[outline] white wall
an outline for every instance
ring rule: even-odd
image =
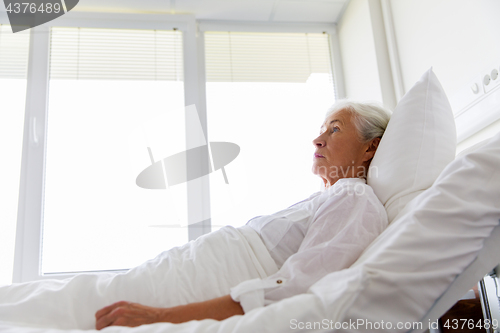
[[[408,90],[426,69],[432,66],[450,99],[472,79],[482,73],[490,70],[489,65],[493,64],[500,65],[500,45],[498,37],[500,30],[500,1],[496,0],[389,0],[391,5],[397,45],[400,58],[401,70],[404,88]],[[458,151],[475,143],[500,131],[500,123],[498,121],[483,131],[459,144]]]
[[[406,93],[425,71],[432,66],[449,98],[453,97],[458,91],[479,75],[488,73],[488,67],[493,64],[500,66],[500,45],[498,37],[500,30],[500,0],[351,0],[339,24],[339,35],[347,96],[353,98],[382,100],[389,105],[387,95],[389,89],[383,79],[395,76],[386,65],[387,55],[382,52],[380,35],[388,19],[392,19],[394,30],[394,48],[398,56],[402,90]],[[500,121],[496,121],[485,131],[462,142],[459,146],[459,151],[484,138],[485,132],[489,136],[500,131]],[[377,7],[381,2],[390,8],[391,18],[383,17],[382,23],[378,18]],[[388,37],[391,31],[384,31]]]
[[[500,44],[497,39],[500,31],[500,1],[496,0],[391,0],[391,5],[404,86],[407,91],[424,71],[433,66],[434,71],[439,78],[446,92],[450,96],[469,81],[471,77],[482,71],[485,66],[496,61],[500,62]]]

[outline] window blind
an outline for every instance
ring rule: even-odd
[[[27,32],[13,33],[9,25],[0,25],[0,79],[27,79],[27,72],[29,52],[29,33]]]
[[[154,80],[183,81],[182,32],[174,30],[146,30],[79,28],[54,27],[51,32],[51,46],[50,79],[79,79],[132,80]]]
[[[297,33],[252,33],[230,32],[205,32],[206,56],[206,74],[208,82],[305,82],[314,73],[332,73],[329,40],[329,36],[325,34]]]

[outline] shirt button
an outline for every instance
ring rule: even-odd
[[[279,279],[279,280],[276,281],[277,284],[282,284],[283,282],[283,281]]]

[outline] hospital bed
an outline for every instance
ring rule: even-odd
[[[500,324],[500,295],[497,290],[497,273],[500,261],[500,251],[498,251],[498,245],[500,242],[500,224],[494,228],[489,237],[485,239],[483,247],[479,252],[474,260],[453,282],[441,296],[437,299],[435,303],[423,318],[421,322],[435,322],[449,309],[459,300],[458,296],[463,292],[468,290],[476,281],[479,281],[479,291],[483,313],[483,317],[491,322],[494,320]],[[474,145],[458,155],[460,157],[476,150],[484,145],[489,140],[487,140]],[[491,327],[484,332],[492,333],[500,331],[500,327],[497,331]],[[493,288],[486,288],[483,278],[487,280],[490,285],[494,285]],[[439,329],[431,329],[429,333],[437,333],[441,331]],[[421,332],[421,330],[417,330],[414,332]],[[497,195],[500,199],[500,194]]]
[[[177,325],[160,323],[133,328],[116,327],[106,328],[108,332],[327,332],[423,332],[476,283],[500,262],[500,252],[496,250],[500,235],[500,134],[462,156],[455,158],[456,136],[453,113],[442,87],[430,69],[399,102],[371,165],[367,180],[387,210],[390,226],[364,252],[350,268],[329,274],[312,286],[307,292],[220,322],[211,320],[195,321]],[[111,296],[100,304],[85,291],[89,286],[97,293],[110,295],[123,288],[125,282],[137,280],[136,289],[121,291],[129,300],[156,305],[162,304],[161,295],[168,295],[170,287],[184,290],[171,302],[186,303],[195,298],[208,299],[227,292],[227,288],[245,278],[266,277],[266,248],[247,228],[224,228],[146,263],[124,274],[84,274],[67,281],[35,282],[0,289],[0,332],[75,332],[91,328],[93,310],[113,300]],[[194,250],[204,253],[219,251],[229,258],[226,262],[213,258],[200,256],[199,261],[172,265],[176,258],[186,258]],[[248,271],[234,270],[236,260],[248,261]],[[169,273],[174,266],[180,277],[169,287]],[[221,271],[228,281],[213,279],[211,271]],[[186,281],[181,274],[190,274],[199,280]],[[60,313],[41,315],[47,307]],[[1,306],[11,296],[14,306]],[[66,310],[75,314],[71,317],[63,316]],[[144,298],[147,293],[154,295],[149,299]]]

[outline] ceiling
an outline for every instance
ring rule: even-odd
[[[219,20],[263,22],[307,22],[336,23],[340,18],[349,0],[80,0],[74,11],[113,12],[156,13],[183,14],[192,14],[199,20]]]

